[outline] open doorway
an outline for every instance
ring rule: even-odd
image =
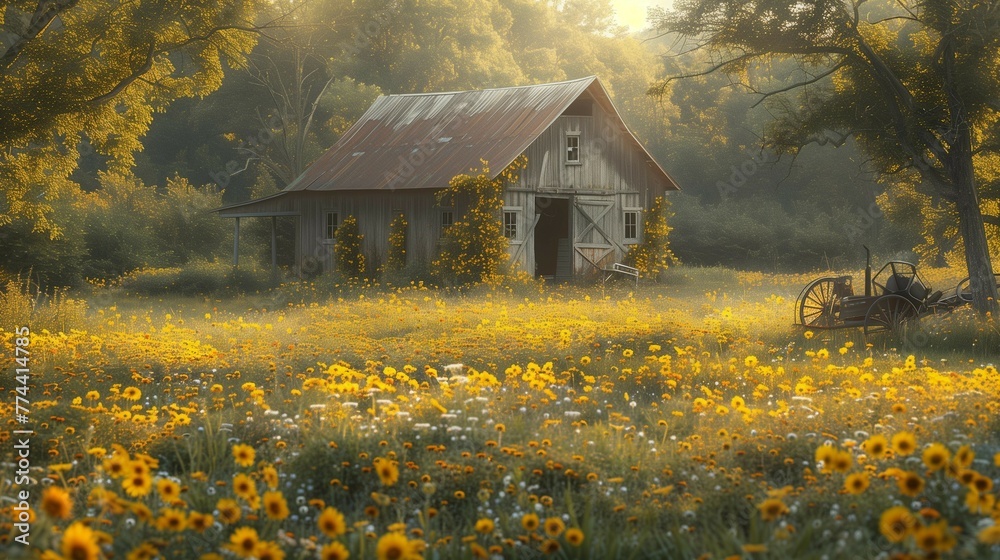
[[[572,275],[571,246],[569,236],[570,229],[569,208],[569,200],[565,198],[535,197],[535,214],[539,217],[534,232],[535,269],[535,276],[557,279],[569,279]]]

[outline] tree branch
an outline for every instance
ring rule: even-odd
[[[847,64],[848,58],[846,57],[827,71],[820,74],[810,79],[768,92],[762,93],[761,98],[750,107],[755,108],[768,98],[772,96],[786,92],[815,83],[833,74],[838,70]]]
[[[84,104],[99,104],[114,98],[151,69],[156,56],[160,54],[167,54],[197,42],[206,41],[221,32],[229,30],[238,30],[253,33],[260,32],[258,28],[248,27],[240,25],[227,25],[213,28],[209,32],[202,35],[192,36],[180,42],[157,47],[154,43],[150,45],[144,62],[128,76],[106,93],[85,101]]]
[[[56,17],[61,13],[72,8],[77,4],[79,0],[39,0],[38,4],[26,30],[0,57],[0,73],[10,67],[23,51],[29,43],[41,35]]]

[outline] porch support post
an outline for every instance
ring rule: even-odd
[[[275,270],[277,269],[277,260],[276,237],[276,216],[271,216],[271,259],[272,269]]]
[[[239,260],[239,243],[240,221],[240,217],[235,217],[234,234],[234,241],[233,260],[234,268],[238,268]]]

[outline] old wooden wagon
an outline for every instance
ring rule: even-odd
[[[488,161],[492,175],[497,175],[523,154],[528,160],[519,182],[504,191],[503,225],[512,261],[533,275],[561,279],[597,273],[622,260],[630,245],[642,240],[642,212],[657,197],[679,188],[626,126],[600,81],[595,76],[558,83],[463,92],[381,96],[332,147],[281,192],[268,197],[229,205],[218,210],[221,216],[234,219],[236,235],[233,258],[238,261],[240,219],[291,216],[296,219],[295,261],[301,269],[315,270],[333,267],[334,232],[347,216],[355,216],[364,237],[363,249],[372,263],[384,262],[388,247],[389,222],[401,212],[408,221],[407,259],[426,262],[434,257],[443,230],[462,215],[463,207],[439,207],[434,196],[456,175],[472,171]]]

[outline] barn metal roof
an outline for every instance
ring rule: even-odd
[[[418,189],[444,188],[455,175],[481,168],[483,160],[487,161],[494,175],[499,174],[521,154],[577,99],[586,92],[621,122],[607,92],[597,77],[591,77],[556,83],[459,92],[390,95],[379,97],[357,122],[325,153],[281,192],[307,191]],[[629,131],[627,136],[645,156],[654,170],[665,178],[666,183],[676,189],[676,184]]]

